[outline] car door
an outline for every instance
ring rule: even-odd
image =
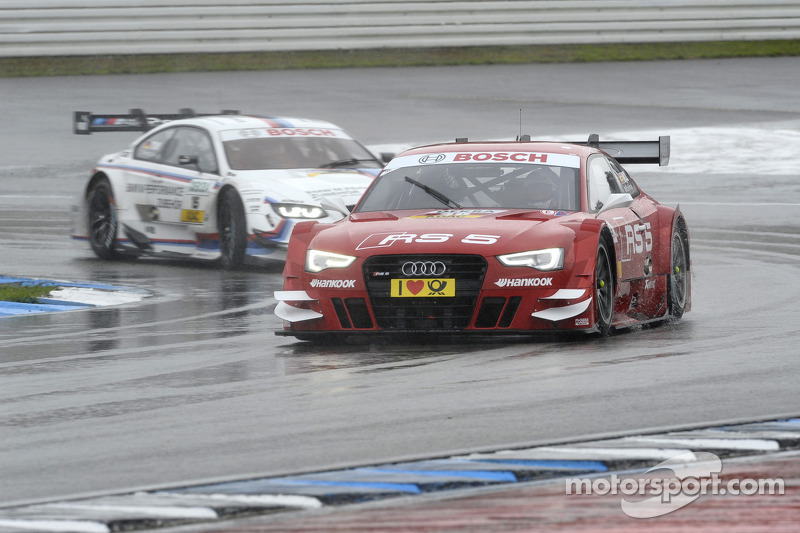
[[[652,202],[639,192],[638,188],[626,171],[613,160],[601,154],[596,154],[590,157],[587,166],[587,188],[590,212],[599,213],[599,218],[605,220],[612,228],[615,233],[615,248],[617,263],[617,273],[619,281],[628,281],[650,276],[652,272],[652,253],[655,247],[654,238],[655,233],[653,225],[656,213],[656,209]],[[625,194],[630,194],[633,200],[630,206],[609,209],[601,212],[602,208],[612,194]]]
[[[210,136],[204,129],[190,126],[178,126],[164,131],[166,139],[162,144],[147,193],[147,203],[158,213],[153,222],[161,224],[197,226],[203,224],[208,216],[208,207],[210,203],[211,191],[218,178],[218,165]]]

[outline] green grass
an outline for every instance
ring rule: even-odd
[[[0,301],[5,301],[25,303],[36,303],[38,299],[47,296],[58,287],[53,286],[23,285],[15,283],[5,283],[0,285]]]
[[[20,57],[0,58],[0,77],[17,77],[182,72],[247,71],[330,68],[507,64],[700,59],[754,57],[800,56],[800,40],[774,40],[770,41],[739,41],[578,45],[502,46],[443,48],[424,48],[243,53],[210,54],[116,55],[45,57]]]

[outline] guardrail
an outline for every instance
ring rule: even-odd
[[[673,42],[690,41],[798,39],[800,35],[800,0],[438,0],[416,1],[376,0],[238,0],[230,5],[221,0],[137,0],[134,5],[114,0],[0,0],[0,56],[6,57],[243,52],[510,45]]]

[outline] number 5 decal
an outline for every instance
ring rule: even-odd
[[[470,234],[461,241],[462,243],[467,244],[473,244],[488,245],[496,243],[500,236],[488,235]]]

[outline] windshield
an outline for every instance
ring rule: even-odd
[[[454,163],[403,167],[384,172],[368,190],[357,208],[358,212],[415,209],[456,208],[484,208],[539,209],[562,211],[577,211],[579,207],[579,173],[577,168],[536,164]]]
[[[354,140],[345,138],[309,137],[257,137],[255,138],[241,138],[224,141],[223,145],[230,169],[237,170],[281,169],[306,168],[382,168],[382,164],[378,161],[362,146]]]

